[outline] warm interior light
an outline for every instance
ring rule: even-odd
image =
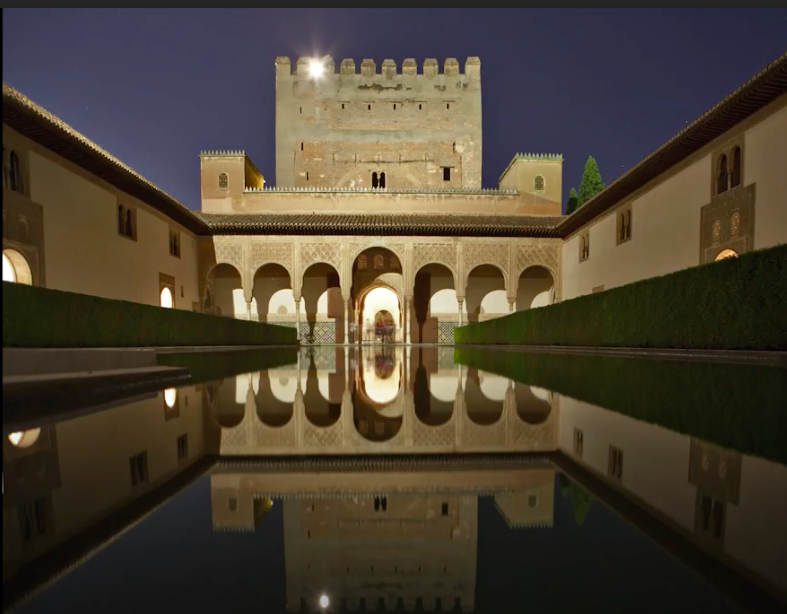
[[[318,59],[312,59],[309,64],[309,72],[312,78],[316,79],[322,77],[325,71],[325,67],[322,61]]]
[[[17,282],[16,273],[12,263],[9,257],[3,252],[3,261],[2,268],[3,275],[2,279],[6,282]]]
[[[160,297],[160,304],[162,308],[173,308],[174,302],[173,295],[171,291],[168,287],[164,287],[161,292]]]
[[[19,432],[13,432],[8,434],[8,440],[13,446],[21,449],[28,448],[35,444],[39,439],[41,432],[41,428],[37,428]]]
[[[319,603],[320,607],[324,609],[328,607],[330,603],[329,597],[324,594],[320,596]]]
[[[164,398],[167,408],[173,408],[175,405],[177,397],[177,391],[175,388],[171,388],[164,391]]]

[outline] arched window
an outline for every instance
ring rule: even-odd
[[[134,238],[133,216],[131,210],[127,210],[126,212],[125,235],[130,238]]]
[[[534,183],[534,187],[535,191],[544,191],[545,187],[545,184],[544,177],[540,175],[536,175]]]
[[[22,193],[23,191],[20,162],[17,154],[15,151],[11,151],[10,156],[10,189]]]
[[[170,309],[174,307],[174,298],[171,290],[169,287],[165,287],[161,290],[160,297],[160,306],[163,308]]]
[[[379,255],[374,256],[374,269],[379,270],[383,269],[384,267],[384,259],[382,255],[378,254]]]
[[[19,283],[26,285],[33,285],[32,271],[24,255],[20,252],[13,249],[3,250],[3,282]]]
[[[382,189],[386,188],[386,179],[385,172],[381,172],[380,175],[379,183],[379,187]]]
[[[727,191],[728,187],[728,164],[726,155],[722,155],[719,162],[719,173],[717,179],[717,195]]]
[[[227,173],[220,173],[218,177],[218,185],[219,189],[227,189],[228,187],[228,177]]]
[[[741,184],[742,170],[741,166],[742,162],[741,157],[741,151],[740,147],[736,147],[733,154],[733,167],[731,175],[731,187],[733,188],[738,186]]]
[[[728,248],[723,250],[718,254],[714,260],[718,261],[729,258],[737,258],[739,254],[733,250]]]
[[[372,175],[372,188],[378,188],[379,184],[378,180],[378,176],[377,172],[373,172]]]
[[[367,257],[364,253],[358,257],[358,267],[356,267],[360,270],[364,270],[368,268],[368,264]]]
[[[736,237],[740,234],[740,214],[737,210],[732,214],[730,222],[731,236]]]

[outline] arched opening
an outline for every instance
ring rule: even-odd
[[[475,368],[470,368],[467,372],[465,384],[465,402],[468,416],[472,422],[484,426],[495,424],[502,416],[504,409],[506,393],[510,385],[510,381],[506,378],[486,373],[481,373]]]
[[[411,339],[413,343],[453,343],[453,332],[459,321],[459,305],[455,288],[455,282],[453,273],[446,265],[431,263],[419,269],[415,277],[412,312]]]
[[[223,172],[219,174],[218,179],[218,188],[222,190],[227,189],[228,187],[228,174]]]
[[[174,297],[170,288],[168,287],[163,287],[160,293],[160,307],[167,309],[172,309],[174,306]]]
[[[719,168],[717,180],[717,195],[727,191],[728,187],[728,163],[726,155],[722,155],[719,161]]]
[[[342,343],[344,338],[344,304],[341,292],[339,272],[332,266],[325,263],[314,263],[304,271],[302,290],[302,314],[305,314],[305,321],[302,321],[302,338],[310,343]]]
[[[206,299],[205,312],[218,315],[243,319],[247,318],[247,306],[242,285],[241,273],[232,265],[227,263],[221,263],[211,269],[208,275],[207,286],[211,289],[206,291]],[[212,303],[207,304],[208,297]]]
[[[470,273],[468,277],[466,292],[466,301],[468,318],[468,322],[479,322],[503,316],[509,314],[509,305],[506,292],[505,279],[500,269],[493,265],[486,264],[475,267]]]
[[[296,322],[295,303],[290,274],[281,264],[265,264],[257,269],[253,277],[251,315],[253,320],[294,327]]]
[[[165,404],[167,408],[172,409],[176,406],[177,400],[177,389],[173,388],[169,388],[164,391],[164,398]]]
[[[741,185],[742,175],[742,160],[741,151],[740,147],[735,147],[733,154],[733,166],[731,176],[731,187],[733,188]]]
[[[284,426],[289,423],[294,414],[294,407],[298,386],[298,374],[296,368],[270,370],[262,373],[256,398],[257,416],[264,425],[276,428]]]
[[[353,417],[355,426],[359,434],[370,441],[379,442],[387,441],[396,436],[402,426],[404,413],[404,395],[401,394],[403,381],[403,367],[394,348],[390,347],[378,347],[372,352],[362,352],[359,356],[356,379],[356,386],[353,392]]]
[[[28,285],[33,285],[33,280],[32,271],[24,255],[18,251],[13,249],[3,249],[3,281]]]
[[[738,258],[738,253],[731,249],[727,248],[722,250],[717,255],[714,260],[718,261],[730,258]]]
[[[424,348],[419,348],[419,361],[414,375],[413,388],[414,405],[416,415],[421,422],[430,426],[437,426],[447,423],[453,414],[458,385],[457,373],[453,370],[441,373],[439,369],[435,370],[432,364],[427,365],[423,358]]]
[[[548,390],[523,384],[515,383],[515,395],[517,412],[520,418],[525,422],[532,425],[540,424],[544,422],[548,419],[551,412],[552,402],[551,394]]]
[[[237,377],[219,382],[215,382],[205,386],[206,396],[206,402],[216,423],[223,428],[235,428],[243,422],[246,408],[246,395],[248,391],[249,383],[248,377],[240,379]],[[240,395],[242,402],[237,401]]]
[[[539,175],[538,174],[535,178],[534,183],[534,190],[539,192],[544,191],[545,187],[545,181],[543,176]]]
[[[379,188],[384,189],[386,188],[386,176],[385,172],[381,172],[379,178]]]
[[[401,307],[401,297],[403,293],[403,279],[401,261],[391,250],[381,247],[372,247],[361,252],[354,261],[352,271],[350,331],[350,337],[353,342],[374,342],[374,317],[378,311],[388,311],[393,315],[396,328],[394,337],[397,342],[403,341],[403,323]]]
[[[379,183],[378,176],[377,172],[373,172],[372,175],[371,184],[372,182],[372,188],[376,188],[375,189],[379,187]]]
[[[371,289],[362,297],[360,308],[362,341],[370,343],[390,343],[401,341],[401,324],[402,320],[399,297],[392,289],[384,286],[379,286]]]
[[[9,433],[7,437],[10,444],[16,448],[21,449],[26,449],[32,447],[39,440],[41,433],[41,428],[28,429],[30,430],[13,432]]]
[[[303,397],[306,417],[313,425],[321,427],[329,427],[336,423],[341,415],[341,403],[342,391],[336,390],[336,384],[344,383],[342,377],[332,379],[326,370],[317,370],[313,356],[306,374],[306,384]],[[332,392],[332,383],[334,384]]]
[[[549,270],[541,266],[533,266],[524,270],[519,277],[516,301],[516,311],[522,311],[534,308],[546,306],[554,303],[555,291],[555,285],[553,277]]]

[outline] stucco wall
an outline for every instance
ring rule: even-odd
[[[198,272],[195,238],[186,231],[142,203],[89,179],[42,153],[29,152],[30,200],[43,206],[46,265],[45,275],[47,287],[81,293],[155,305],[159,305],[159,274],[163,273],[175,277],[175,307],[191,310],[193,301],[199,301]],[[131,240],[118,234],[117,203],[136,207],[137,240]],[[181,258],[172,257],[169,252],[169,231],[171,227],[179,230],[181,238]]]
[[[711,203],[712,159],[713,151],[723,148],[742,131],[734,129],[710,145],[697,159],[675,174],[668,172],[647,191],[620,205],[624,206],[630,201],[632,208],[632,239],[617,245],[616,210],[596,220],[567,240],[563,246],[563,300],[590,293],[599,285],[607,289],[643,279],[666,274],[700,264],[700,236],[701,208]],[[787,241],[787,175],[784,171],[784,162],[787,157],[787,97],[783,97],[754,120],[743,134],[744,150],[743,187],[755,184],[754,249],[770,247]],[[590,232],[590,256],[583,262],[579,262],[579,241],[584,232]]]

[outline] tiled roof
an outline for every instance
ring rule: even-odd
[[[197,234],[207,234],[207,228],[194,212],[159,188],[76,130],[7,84],[3,83],[3,122],[19,133],[51,151],[59,155],[124,192],[153,207]]]
[[[561,237],[566,237],[597,216],[619,204],[660,175],[698,151],[787,92],[787,51],[756,75],[719,102],[655,151],[580,207],[560,224],[559,230]]]
[[[276,234],[299,235],[350,235],[461,236],[530,237],[557,237],[557,226],[562,216],[491,215],[416,214],[315,213],[307,214],[277,213],[247,213],[213,214],[201,213],[200,217],[206,222],[212,234]]]

